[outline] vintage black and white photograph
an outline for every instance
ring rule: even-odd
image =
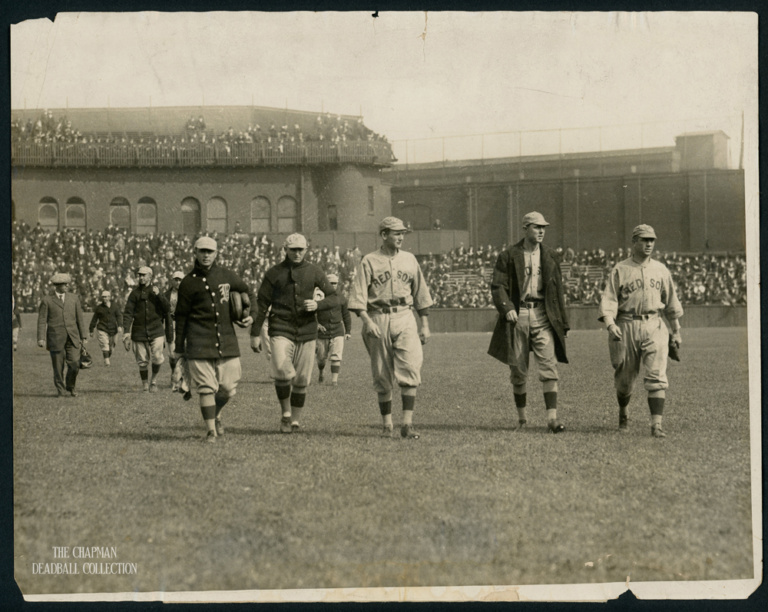
[[[13,321],[13,563],[16,585],[26,601],[311,602],[608,601],[629,591],[638,599],[746,599],[762,582],[758,124],[758,18],[749,12],[211,12],[71,12],[24,20],[10,26],[10,218]]]

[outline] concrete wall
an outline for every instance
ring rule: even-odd
[[[483,309],[430,309],[430,330],[435,333],[468,332],[493,332],[497,319],[496,309],[487,308]],[[747,327],[747,307],[711,306],[684,306],[685,314],[681,321],[683,328],[728,327]],[[571,306],[568,310],[571,329],[602,329],[602,325],[597,319],[597,307]]]
[[[545,241],[551,246],[570,246],[578,250],[598,248],[612,250],[630,245],[632,228],[642,222],[654,226],[659,236],[658,248],[667,251],[695,252],[709,250],[745,251],[745,204],[744,175],[742,170],[713,170],[682,173],[634,174],[616,177],[573,177],[543,180],[512,180],[504,184],[467,183],[459,169],[452,175],[446,170],[441,186],[421,186],[417,177],[407,186],[392,185],[392,210],[407,220],[415,202],[422,206],[421,217],[440,218],[443,228],[468,231],[472,245],[513,243],[521,237],[520,221],[526,212],[538,209],[551,224]]]
[[[279,232],[277,202],[284,197],[293,198],[298,204],[296,230],[310,233],[328,229],[327,210],[328,203],[335,203],[338,211],[338,230],[350,232],[375,232],[380,219],[390,214],[390,186],[382,184],[380,172],[373,168],[345,165],[325,172],[302,166],[279,168],[179,168],[131,169],[49,168],[12,167],[12,194],[14,219],[36,226],[41,198],[55,198],[59,207],[59,229],[65,229],[65,203],[71,198],[79,198],[85,202],[87,229],[103,230],[110,222],[110,204],[114,198],[125,198],[131,206],[131,230],[136,232],[138,199],[148,197],[157,203],[157,232],[183,232],[181,205],[184,198],[193,198],[200,203],[201,230],[207,230],[207,204],[212,197],[226,201],[227,215],[227,231],[232,232],[238,222],[242,231],[251,232],[251,201],[258,196],[267,198],[271,205],[270,233]],[[373,194],[373,206],[369,208],[369,187]]]

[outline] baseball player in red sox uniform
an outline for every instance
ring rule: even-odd
[[[566,429],[557,419],[558,379],[557,362],[567,363],[565,340],[569,329],[568,319],[564,304],[561,270],[552,250],[542,244],[547,224],[541,212],[530,212],[523,217],[524,238],[501,253],[494,267],[491,288],[493,300],[499,314],[488,351],[491,356],[509,365],[514,399],[518,413],[519,429],[526,428],[527,379],[530,351],[534,353],[542,383],[549,432],[560,433]]]
[[[324,370],[328,360],[331,365],[331,386],[337,386],[343,354],[344,342],[351,338],[351,319],[346,298],[342,295],[338,294],[340,305],[330,310],[318,311],[317,318],[319,331],[316,346],[316,354],[319,372],[318,382],[324,382]],[[337,290],[339,279],[336,274],[327,274],[328,281]]]
[[[651,258],[657,236],[650,225],[641,224],[633,229],[631,257],[616,264],[610,273],[599,308],[599,318],[606,326],[609,336],[609,351],[619,407],[619,430],[625,432],[628,428],[627,407],[642,364],[644,371],[644,386],[648,393],[648,400],[651,416],[651,435],[656,438],[667,437],[662,428],[662,418],[668,381],[666,373],[670,334],[672,330],[672,340],[679,345],[681,341],[679,318],[684,314],[670,273],[665,265]],[[669,330],[662,316],[662,312],[668,322]]]
[[[370,357],[373,380],[383,421],[383,435],[390,436],[393,430],[392,413],[392,397],[393,381],[399,385],[402,399],[403,419],[400,432],[402,437],[414,439],[419,437],[412,424],[417,389],[421,382],[420,372],[423,360],[422,344],[426,343],[430,335],[427,309],[434,303],[421,269],[414,255],[401,250],[404,235],[408,230],[401,220],[395,217],[385,217],[378,226],[382,244],[379,249],[363,257],[356,269],[349,299],[349,310],[356,313],[363,321],[363,341]],[[418,331],[414,310],[420,319],[422,331]]]
[[[302,234],[294,233],[287,237],[284,246],[286,254],[285,260],[267,270],[257,294],[258,311],[251,329],[251,347],[254,352],[262,352],[261,328],[269,310],[269,338],[272,355],[272,373],[275,383],[275,388],[282,413],[280,428],[281,433],[299,432],[300,426],[299,420],[306,400],[306,390],[311,380],[318,331],[316,313],[339,306],[335,288],[329,283],[325,274],[318,266],[304,260],[308,247],[306,239]],[[326,297],[320,302],[313,298],[318,287]]]

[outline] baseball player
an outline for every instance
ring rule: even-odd
[[[220,415],[223,408],[234,395],[241,376],[240,352],[230,310],[230,293],[234,291],[247,293],[252,298],[251,288],[237,274],[216,264],[217,244],[213,238],[204,235],[194,243],[195,263],[193,270],[182,280],[178,290],[178,300],[175,310],[176,341],[174,358],[178,360],[185,356],[190,378],[191,389],[198,393],[201,412],[207,428],[205,442],[214,442],[225,433]],[[253,320],[248,316],[236,324],[242,327],[248,326]]]
[[[421,382],[421,368],[423,360],[422,344],[426,343],[430,336],[428,309],[433,303],[424,275],[414,255],[401,249],[405,234],[408,230],[401,220],[395,217],[385,217],[379,225],[379,235],[382,241],[381,248],[363,257],[357,267],[349,298],[349,310],[356,313],[363,321],[363,340],[371,361],[373,384],[378,396],[379,409],[383,422],[383,436],[390,436],[393,432],[392,409],[393,381],[400,387],[402,401],[403,419],[400,431],[402,437],[415,439],[420,436],[413,428],[413,416],[417,389]],[[418,315],[422,330],[417,327],[414,309]]]
[[[14,352],[17,351],[19,333],[22,327],[22,323],[20,313],[15,300],[15,296],[12,296],[12,336],[13,348]]]
[[[318,382],[324,382],[324,369],[329,359],[331,364],[331,385],[337,387],[343,353],[344,341],[351,339],[351,319],[346,298],[339,293],[339,305],[329,310],[318,311],[317,315],[318,327],[318,337],[316,345],[316,355],[319,372]],[[326,276],[330,284],[338,291],[339,277],[335,274],[330,274]]]
[[[110,360],[115,344],[115,336],[122,331],[122,324],[123,318],[121,309],[118,304],[112,302],[111,292],[105,289],[101,294],[101,302],[94,311],[89,327],[89,334],[92,339],[95,330],[97,334],[98,343],[103,355],[105,366],[110,367]]]
[[[182,271],[175,271],[172,275],[169,288],[165,291],[165,297],[169,304],[170,314],[172,320],[172,324],[175,325],[175,311],[178,300],[178,289],[185,275]],[[171,387],[173,391],[177,390],[177,386],[174,382],[174,373],[177,361],[174,356],[175,350],[172,342],[168,347],[169,353],[169,361],[171,372]]]
[[[599,308],[599,320],[606,325],[611,363],[614,369],[614,380],[619,408],[619,430],[625,433],[628,429],[627,407],[642,364],[644,371],[644,386],[648,393],[648,403],[651,415],[651,435],[656,438],[667,437],[661,426],[668,380],[666,373],[671,329],[672,339],[679,347],[681,339],[679,318],[684,314],[670,273],[664,264],[651,258],[657,237],[654,230],[650,225],[642,224],[633,229],[631,257],[617,263],[610,273]],[[662,317],[666,317],[669,327]]]
[[[557,417],[558,383],[559,378],[557,362],[568,363],[565,342],[569,326],[564,300],[561,269],[553,251],[542,243],[548,224],[542,214],[534,211],[523,216],[524,238],[498,255],[491,282],[492,297],[499,316],[488,351],[490,355],[509,366],[514,399],[518,414],[518,430],[526,427],[527,380],[530,352],[534,354],[542,384],[549,432],[560,433],[566,429]]]
[[[268,332],[272,358],[271,362],[275,388],[282,414],[280,428],[281,433],[299,432],[300,428],[300,418],[305,403],[307,387],[311,380],[317,335],[317,324],[316,313],[336,307],[339,302],[334,288],[329,282],[324,272],[316,265],[305,261],[307,242],[303,235],[295,233],[287,237],[284,245],[286,256],[283,261],[267,270],[257,294],[258,311],[251,329],[251,348],[256,352],[262,351],[261,329],[270,307]],[[316,287],[320,289],[326,297],[320,301],[314,299]]]
[[[138,271],[138,284],[130,293],[126,302],[123,317],[124,329],[123,342],[127,350],[133,349],[144,391],[157,392],[157,377],[161,366],[164,361],[164,348],[166,339],[169,344],[173,342],[173,329],[168,302],[156,286],[152,285],[152,268],[143,265]],[[150,361],[152,365],[152,375],[149,381],[148,368]]]

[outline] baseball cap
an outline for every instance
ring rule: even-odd
[[[301,233],[295,233],[288,236],[285,240],[284,247],[287,249],[296,248],[300,248],[304,249],[307,248],[307,243],[306,239]]]
[[[172,275],[172,279],[183,279],[185,275],[184,274],[182,271],[175,271]]]
[[[52,276],[51,281],[52,284],[66,284],[71,282],[71,278],[69,274],[57,272]]]
[[[151,268],[147,266],[143,266],[138,269],[137,274],[147,274],[152,275],[153,272]]]
[[[339,277],[335,274],[329,274],[328,273],[327,278],[330,283],[338,283],[339,281]]]
[[[379,232],[384,230],[403,231],[410,231],[404,224],[402,220],[393,216],[389,216],[382,219],[379,225]]]
[[[107,290],[105,290],[101,292],[101,297],[111,297],[111,292]]]
[[[212,238],[207,236],[202,236],[195,242],[194,249],[204,249],[208,250],[217,251],[217,245],[216,241]]]
[[[651,238],[656,239],[657,237],[654,230],[650,225],[644,224],[640,224],[633,229],[632,236],[633,238],[637,237],[642,238]]]
[[[546,221],[541,213],[534,211],[526,214],[523,218],[522,223],[523,227],[533,224],[543,226],[550,225]]]

